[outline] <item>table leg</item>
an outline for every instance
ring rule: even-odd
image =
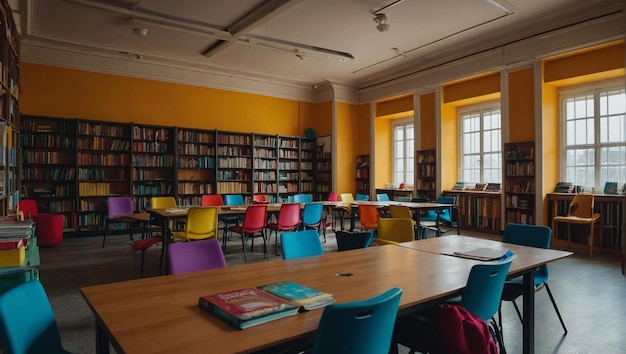
[[[169,222],[169,218],[164,217],[163,220],[163,246],[164,258],[163,262],[164,266],[164,272],[165,274],[169,274],[169,267],[168,246],[170,237]]]
[[[535,310],[534,297],[535,292],[534,285],[534,276],[535,270],[533,269],[523,275],[523,318],[523,353],[527,354],[534,353],[534,314]]]
[[[357,209],[359,208],[357,207],[352,206],[350,209],[351,210],[350,225],[350,230],[348,231],[353,232],[355,229],[356,210]]]
[[[109,341],[104,331],[101,326],[100,321],[96,320],[95,330],[96,338],[96,353],[99,354],[109,354]]]

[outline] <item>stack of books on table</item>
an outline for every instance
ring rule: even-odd
[[[33,234],[35,225],[32,220],[28,220],[24,221],[14,221],[0,222],[0,267],[18,267],[22,265],[25,259],[25,251],[29,241]]]
[[[571,182],[567,182],[559,181],[561,182],[557,182],[557,183],[554,190],[555,193],[573,193],[574,191],[574,187]]]
[[[332,295],[291,282],[282,282],[263,286],[256,288],[246,288],[199,297],[199,306],[216,315],[239,328],[244,329],[297,314],[300,308],[307,310],[323,307],[333,302]]]

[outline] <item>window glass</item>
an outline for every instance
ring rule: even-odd
[[[502,160],[501,149],[502,145],[501,134],[501,116],[499,102],[489,102],[469,107],[463,107],[459,109],[459,117],[461,130],[460,135],[461,142],[460,147],[461,162],[459,179],[468,183],[486,182],[491,183],[501,183],[502,175]]]
[[[393,135],[394,139],[393,144],[393,183],[396,187],[403,183],[409,185],[413,185],[414,181],[414,130],[413,119],[394,122],[393,125]]]

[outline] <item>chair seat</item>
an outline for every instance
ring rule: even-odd
[[[163,237],[159,236],[153,236],[151,237],[134,241],[131,244],[131,248],[132,248],[134,252],[140,251],[144,251],[148,249],[155,244],[161,242],[163,242]]]
[[[601,214],[597,213],[592,216],[593,217],[587,218],[580,217],[574,216],[556,216],[554,217],[554,221],[560,222],[564,222],[576,224],[590,224],[591,222],[595,222],[594,223],[600,219],[600,215]]]

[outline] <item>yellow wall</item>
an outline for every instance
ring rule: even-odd
[[[543,186],[544,195],[542,196],[543,204],[543,216],[544,224],[549,225],[550,221],[547,219],[548,207],[546,193],[553,191],[558,179],[558,163],[559,159],[558,152],[559,141],[558,126],[558,99],[556,86],[542,84],[542,114],[541,121],[543,138],[541,142],[536,142],[542,144],[543,173],[540,177],[541,179],[539,183]]]
[[[388,100],[380,101],[376,103],[376,115],[377,117],[390,115],[404,112],[413,110],[413,96],[410,94],[396,97]]]
[[[27,63],[23,63],[21,73],[21,88],[23,93],[20,98],[21,113],[26,114],[71,118],[76,117],[98,120],[185,127],[287,135],[303,136],[305,128],[314,127],[319,136],[330,134],[332,117],[327,111],[327,103],[317,105],[284,99],[171,83]]]
[[[484,75],[466,79],[445,85],[443,88],[443,103],[449,103],[471,98],[500,92],[500,76],[499,72]]]
[[[509,91],[509,142],[516,142],[535,141],[534,119],[535,115],[534,108],[534,70],[531,68],[509,73],[508,77]]]
[[[420,125],[419,129],[420,143],[420,147],[416,146],[416,150],[418,149],[423,150],[436,148],[436,134],[435,99],[435,93],[429,93],[420,96]]]
[[[601,72],[605,72],[624,68],[624,42],[620,41],[604,45],[586,49],[552,58],[546,59],[544,63],[544,82],[551,82]]]
[[[448,190],[453,188],[454,184],[458,179],[458,122],[456,108],[453,104],[445,104],[441,103],[441,129],[442,133],[440,138],[441,140],[441,159],[440,163],[441,169],[441,186],[437,186],[439,190],[437,193],[443,190]]]
[[[370,150],[369,125],[369,115],[367,106],[363,105],[359,106],[338,102],[336,115],[337,123],[337,162],[338,170],[335,176],[337,183],[337,193],[356,193],[356,156],[360,154],[369,154]]]

